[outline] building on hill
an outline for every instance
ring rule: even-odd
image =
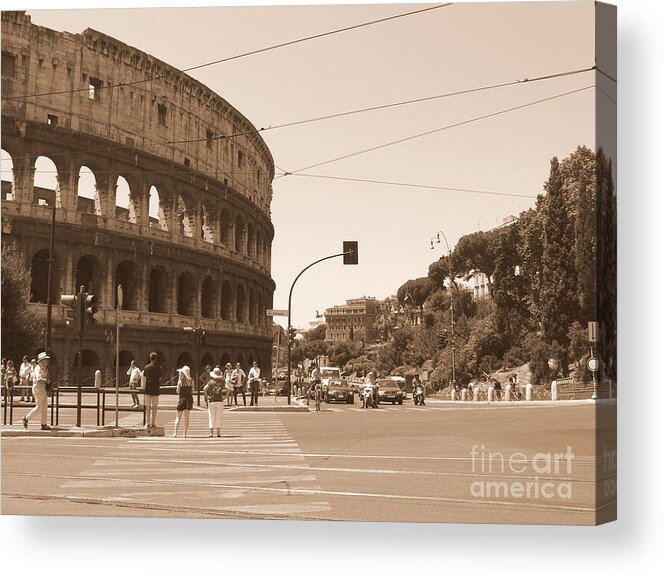
[[[373,297],[365,297],[347,300],[346,304],[326,309],[325,313],[326,325],[326,341],[336,342],[345,341],[361,341],[369,343],[377,341],[378,333],[374,326],[379,310],[379,302]]]

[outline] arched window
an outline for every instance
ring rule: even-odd
[[[202,284],[201,297],[201,304],[202,308],[201,313],[202,317],[210,318],[214,318],[215,287],[212,279],[210,276],[206,276]]]
[[[157,266],[151,269],[149,279],[149,295],[148,312],[168,313],[168,285],[169,287],[168,275],[162,266]]]
[[[87,166],[82,166],[79,171],[79,175],[77,187],[77,210],[82,212],[99,215],[102,215],[100,198],[97,188],[97,182],[94,174]]]
[[[2,149],[1,152],[0,165],[1,187],[2,200],[5,201],[14,200],[14,186],[13,165],[13,161],[10,154],[6,150]]]
[[[220,316],[225,320],[232,320],[234,313],[234,302],[233,293],[231,285],[229,281],[224,281],[222,285],[221,292],[220,312]]]
[[[30,270],[31,274],[30,301],[37,303],[47,303],[48,295],[48,270],[49,250],[41,250],[34,255],[31,262]],[[52,287],[54,285],[52,281]]]
[[[192,276],[187,272],[182,272],[178,278],[177,295],[177,312],[179,315],[190,316],[195,316],[195,305],[196,295],[195,284]]]
[[[138,281],[137,278],[136,267],[134,263],[128,260],[124,260],[117,265],[115,273],[114,292],[114,310],[117,306],[117,299],[118,285],[123,285],[123,304],[122,309],[131,310],[138,310],[138,304],[137,285]]]
[[[245,322],[245,318],[246,316],[245,311],[246,301],[245,290],[243,286],[239,284],[237,287],[236,298],[236,322]]]

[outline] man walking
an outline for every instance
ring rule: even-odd
[[[140,388],[141,384],[141,377],[142,373],[140,369],[136,364],[134,360],[132,360],[127,373],[129,377],[129,386],[132,390]],[[132,407],[136,408],[140,406],[140,402],[139,397],[137,393],[132,393],[131,395],[133,403]]]
[[[143,372],[145,379],[145,407],[147,414],[147,420],[145,428],[154,428],[155,424],[159,400],[162,373],[162,369],[157,363],[157,352],[151,352],[149,357],[151,362],[145,366]]]
[[[237,362],[235,368],[232,373],[231,380],[234,387],[234,404],[238,405],[237,401],[237,397],[239,390],[242,394],[243,400],[243,405],[246,405],[246,396],[245,389],[246,381],[247,377],[244,371],[241,367],[240,362]]]
[[[30,386],[31,384],[32,366],[28,357],[29,356],[23,356],[23,360],[19,369],[19,375],[21,390],[21,401],[27,402],[29,399],[30,393],[26,386]]]
[[[35,413],[39,413],[41,426],[41,430],[48,430],[52,429],[47,424],[47,410],[48,396],[46,386],[48,379],[48,361],[50,358],[46,352],[40,352],[37,359],[37,364],[33,371],[32,377],[33,381],[32,389],[36,404],[34,408],[25,416],[22,421],[24,428],[28,428],[28,422]]]
[[[248,376],[248,380],[249,382],[251,399],[250,406],[258,405],[258,401],[260,381],[261,377],[259,368],[256,361],[254,361],[252,367],[249,371]]]

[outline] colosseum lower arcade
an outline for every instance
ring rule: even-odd
[[[51,220],[55,211],[54,248],[51,266],[52,329],[51,348],[56,377],[72,383],[76,375],[77,336],[68,324],[60,296],[85,289],[97,297],[96,323],[85,330],[82,345],[82,382],[90,384],[94,371],[100,368],[106,383],[115,380],[116,286],[123,285],[120,338],[120,367],[123,382],[131,359],[144,366],[151,351],[157,351],[168,381],[180,365],[191,365],[198,373],[204,365],[239,361],[246,367],[256,360],[265,374],[271,374],[271,326],[265,311],[271,307],[275,285],[271,277],[271,245],[274,234],[270,213],[274,167],[270,151],[252,124],[220,96],[187,75],[141,51],[89,28],[80,34],[62,33],[33,25],[25,12],[2,12],[2,241],[16,244],[31,270],[30,302],[46,317]],[[205,345],[197,346],[191,328],[206,329]]]

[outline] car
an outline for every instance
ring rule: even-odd
[[[322,387],[323,390],[326,390],[331,380],[341,380],[342,378],[339,367],[325,366],[320,368]]]
[[[403,404],[404,393],[396,381],[391,379],[381,379],[377,381],[379,388],[379,403],[384,402],[390,402],[393,404]]]
[[[329,403],[336,401],[343,401],[350,404],[354,404],[354,391],[346,381],[341,379],[330,379],[324,395],[324,400]]]

